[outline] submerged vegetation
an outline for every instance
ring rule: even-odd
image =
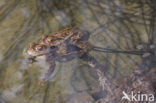
[[[98,82],[103,80],[102,76],[105,75],[105,77],[109,79],[114,86],[110,86],[117,94],[122,94],[123,89],[131,90],[138,82],[132,80],[142,80],[141,84],[147,83],[146,87],[150,84],[148,89],[153,88],[153,92],[155,93],[156,83],[155,79],[156,57],[156,34],[156,0],[28,0],[0,0],[0,73],[0,102],[9,103],[19,103],[23,102],[34,103],[77,103],[75,102],[84,103],[88,102],[91,103],[110,102],[111,97],[112,95],[109,90],[103,91]],[[63,63],[56,63],[56,70],[51,77],[52,81],[42,86],[38,85],[40,75],[42,74],[42,70],[47,67],[46,63],[38,62],[31,65],[25,64],[23,52],[28,46],[30,42],[34,42],[39,40],[43,34],[47,35],[66,27],[78,27],[89,31],[90,35],[89,41],[96,46],[104,48],[123,51],[126,50],[132,50],[147,51],[141,56],[137,56],[128,54],[106,53],[101,53],[94,51],[89,53],[104,67],[103,73],[99,72],[97,73],[86,65],[86,62],[81,61],[79,58]],[[117,97],[113,100],[116,101],[121,100],[121,97]],[[143,73],[136,73],[136,70],[143,71]],[[104,82],[104,85],[109,87],[109,84]],[[98,81],[98,75],[102,78]],[[115,89],[117,85],[121,88]],[[130,80],[127,78],[133,78]]]

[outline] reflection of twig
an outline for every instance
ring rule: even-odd
[[[43,103],[48,103],[46,102],[47,100],[49,87],[50,84],[48,83],[46,86],[45,90],[44,94],[45,93],[43,97]]]
[[[108,80],[106,76],[105,77],[103,72],[101,72],[98,68],[97,70],[97,74],[99,77],[99,82],[101,87],[102,85],[102,89],[105,90],[105,89],[108,90],[112,95],[111,84]]]
[[[0,7],[0,21],[1,21],[6,18],[9,14],[10,13],[18,6],[20,0],[16,0],[12,1],[11,2],[9,1],[5,1],[6,3],[4,6]]]
[[[99,77],[100,87],[101,85],[104,91],[106,80],[107,79],[103,77],[103,73],[99,70],[97,70],[97,73]]]

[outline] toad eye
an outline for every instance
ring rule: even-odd
[[[37,52],[38,51],[40,51],[44,48],[41,46],[39,46],[35,48]]]
[[[50,42],[52,41],[52,38],[47,38],[47,41]]]

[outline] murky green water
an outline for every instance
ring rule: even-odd
[[[131,1],[118,0],[114,1],[104,0],[31,0],[0,0],[0,103],[95,103],[100,97],[93,98],[96,93],[102,89],[100,88],[97,75],[94,70],[85,65],[83,61],[78,58],[62,63],[57,62],[55,72],[51,75],[52,81],[42,86],[38,84],[42,73],[42,69],[49,67],[42,62],[27,65],[24,61],[25,57],[23,52],[28,47],[30,42],[35,42],[39,40],[43,34],[49,34],[69,26],[82,28],[90,32],[90,37],[89,41],[96,46],[121,50],[137,50],[137,47],[141,45],[151,45],[155,43],[155,21],[156,17],[155,8],[155,1],[140,0],[136,1],[131,0]],[[150,69],[155,67],[155,63],[154,56],[146,60],[140,56],[120,54],[116,54],[114,53],[110,54],[91,51],[90,54],[97,59],[100,64],[105,68],[107,68],[107,77],[113,81],[130,75],[135,69]]]

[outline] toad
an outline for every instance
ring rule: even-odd
[[[29,47],[26,52],[30,56],[29,60],[33,62],[34,60],[35,62],[36,58],[41,58],[45,60],[51,65],[43,78],[43,81],[48,81],[48,79],[53,72],[55,68],[55,61],[57,61],[62,62],[71,60],[77,57],[78,57],[88,62],[89,66],[92,68],[98,69],[101,68],[101,67],[94,57],[93,57],[87,53],[92,50],[101,52],[112,53],[121,53],[130,54],[141,55],[145,52],[135,51],[123,51],[111,49],[107,49],[94,46],[88,41],[90,36],[89,32],[86,31],[81,29],[75,28],[67,28],[60,31],[53,33],[49,35],[43,35],[41,40],[37,43],[31,43]]]

